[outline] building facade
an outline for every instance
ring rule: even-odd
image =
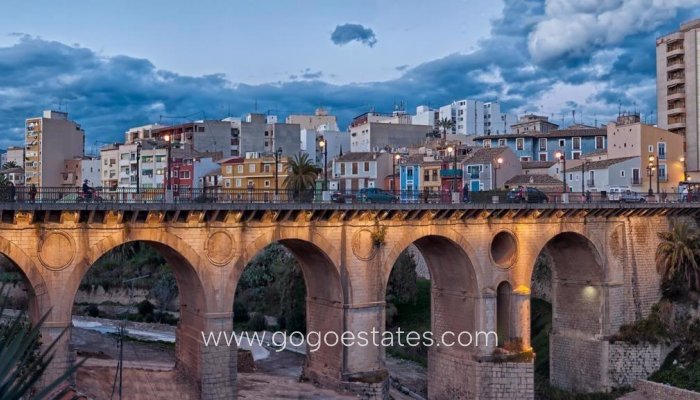
[[[394,149],[419,145],[425,141],[428,136],[432,134],[433,128],[427,125],[417,125],[381,122],[367,122],[360,124],[350,126],[350,152],[377,152],[387,148]]]
[[[462,135],[473,136],[503,134],[510,132],[510,126],[517,122],[517,115],[502,112],[498,102],[484,102],[476,100],[463,99],[444,106],[440,107],[439,112],[439,120],[447,119],[452,121],[452,133]]]
[[[513,133],[496,137],[481,136],[474,138],[475,143],[485,148],[498,147],[508,147],[518,156],[519,161],[550,161],[556,159],[555,153],[562,152],[567,160],[577,160],[584,154],[607,148],[606,138],[607,134],[606,129],[590,128],[553,130],[546,133]]]
[[[3,154],[4,158],[2,164],[3,166],[7,163],[14,163],[18,167],[24,168],[24,162],[25,154],[24,147],[11,146],[6,149],[6,153]]]
[[[688,168],[693,171],[700,170],[700,111],[698,97],[700,85],[700,18],[681,25],[678,31],[657,39],[656,44],[658,127],[685,136]]]
[[[41,187],[58,187],[62,185],[62,174],[65,160],[84,156],[85,134],[80,125],[68,119],[68,114],[64,112],[46,110],[41,117],[28,118],[26,122],[25,145],[25,160],[24,164],[26,184]]]
[[[295,124],[300,126],[300,129],[313,130],[318,130],[322,126],[326,126],[328,130],[338,131],[339,130],[336,116],[327,114],[329,113],[323,108],[317,108],[313,115],[296,114],[292,114],[286,117],[285,122],[288,124]]]
[[[285,180],[288,175],[288,169],[289,157],[281,157],[277,163],[273,156],[254,156],[249,158],[238,157],[234,157],[222,160],[219,163],[221,170],[222,189],[238,194],[243,195],[246,190],[254,191],[261,201],[271,201],[276,190],[281,191],[286,189],[285,184]],[[275,173],[275,166],[277,166],[277,173]]]
[[[398,170],[398,166],[393,158],[393,154],[386,152],[355,152],[346,154],[333,161],[332,171],[333,175],[329,187],[331,190],[354,191],[364,188],[374,188],[389,189],[385,184],[385,178],[393,173],[392,166]]]

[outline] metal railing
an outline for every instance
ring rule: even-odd
[[[98,188],[88,193],[83,193],[80,187],[43,187],[34,189],[25,186],[11,187],[0,187],[0,203],[49,204],[146,204],[172,203],[195,204],[300,203],[326,203],[349,204],[384,203],[409,204],[448,204],[461,203],[484,204],[507,203],[523,204],[544,203],[663,203],[700,202],[700,191],[685,193],[656,193],[649,195],[646,191],[625,193],[587,192],[544,192],[537,190],[460,191],[440,190],[435,191],[413,190],[385,190],[369,189],[338,191],[303,190],[299,191],[280,189],[276,194],[274,189],[183,188],[166,190],[162,188],[126,188],[108,189]]]

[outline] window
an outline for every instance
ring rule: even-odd
[[[602,136],[596,136],[595,139],[595,148],[598,149],[603,149],[604,147],[604,137]]]
[[[254,184],[253,180],[248,180],[247,182],[247,186],[250,188],[254,188]]]
[[[507,143],[506,139],[500,139],[498,140],[499,146],[500,147],[504,147],[508,144]]]
[[[370,170],[370,163],[368,162],[364,162],[364,172],[369,172]]]
[[[225,182],[225,188],[230,188],[231,186],[231,179],[226,179]]]
[[[242,186],[242,179],[240,178],[236,178],[235,181],[235,185],[238,189],[239,188]]]
[[[666,143],[664,142],[661,142],[657,143],[658,158],[661,160],[665,160],[666,158]]]
[[[165,162],[165,158],[167,158],[163,155],[156,155],[155,157],[155,161],[159,163],[161,163]]]
[[[539,153],[539,161],[549,161],[547,160],[548,156],[547,153]]]
[[[530,157],[526,156],[522,156],[524,157],[520,157],[520,161],[523,162],[528,162],[530,161]]]
[[[667,179],[666,170],[666,165],[664,164],[660,164],[658,169],[659,177],[660,180],[665,180]]]
[[[179,171],[177,170],[173,170],[172,174],[173,176],[171,177],[175,178],[178,178],[179,176]]]
[[[573,151],[572,154],[572,159],[578,160],[579,158],[580,160],[581,152],[579,151]]]
[[[357,175],[358,173],[358,163],[354,162],[353,164],[352,162],[352,173],[353,175]]]
[[[264,187],[270,187],[270,180],[265,180],[264,183]]]
[[[345,172],[346,168],[345,163],[340,163],[340,175],[345,175]]]
[[[620,170],[620,177],[624,178],[625,176],[625,170]]]
[[[573,174],[570,173],[569,176],[569,181],[572,181],[573,179]],[[576,177],[576,180],[578,180],[578,174]]]
[[[565,141],[566,143],[565,139],[559,139],[559,147],[565,147]]]
[[[241,174],[244,172],[244,167],[242,164],[237,166],[237,171],[240,175]]]
[[[653,145],[649,145],[648,147],[648,151],[649,153],[653,153],[654,150],[652,149],[654,149]]]
[[[183,179],[190,179],[190,172],[188,171],[181,171],[180,174],[180,178]]]
[[[413,174],[414,170],[412,166],[408,166],[410,167],[406,167],[406,178],[410,180],[414,179],[413,178]]]
[[[571,140],[573,140],[573,150],[581,150],[581,137],[575,137]]]
[[[253,173],[255,172],[255,165],[254,163],[250,163],[249,165],[248,172]]]
[[[546,151],[547,149],[547,139],[545,138],[540,138],[539,141],[539,150],[542,151]]]
[[[161,168],[160,168],[156,170],[156,175],[162,175],[164,174],[164,170]]]
[[[269,164],[264,164],[263,169],[265,173],[267,173],[271,172],[271,169]]]
[[[491,139],[485,139],[483,142],[483,147],[486,148],[491,148]]]
[[[516,150],[524,150],[524,138],[517,138],[516,141]]]
[[[427,171],[424,171],[424,182],[429,182],[430,180],[430,175],[429,171],[425,170]]]

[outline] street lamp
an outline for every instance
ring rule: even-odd
[[[327,154],[328,148],[326,139],[322,138],[319,143],[320,148],[321,147],[324,157],[324,181],[322,189],[324,191],[328,190],[327,187],[328,183],[327,170]]]
[[[654,156],[653,154],[650,154],[648,159],[649,161],[649,165],[651,165],[656,172],[656,192],[659,193],[660,191],[660,183],[659,162],[659,158]],[[650,194],[653,194],[653,191],[651,191],[651,175],[650,177]]]
[[[653,156],[651,157],[647,167],[647,171],[649,179],[649,187],[648,192],[649,196],[652,196],[653,194],[652,184],[652,180],[654,169],[653,161],[652,160]]]
[[[494,190],[498,190],[497,174],[497,170],[500,169],[504,161],[502,157],[499,157],[496,161],[495,165],[494,166],[494,181],[492,186],[496,189]]]
[[[563,151],[558,151],[555,153],[555,157],[563,163],[563,192],[565,193],[567,192],[567,188],[566,167],[566,159]]]
[[[683,174],[682,181],[684,181],[684,183],[687,179],[687,169],[686,158],[683,156],[680,157],[680,161],[683,165]]]
[[[395,194],[396,192],[396,174],[397,176],[396,169],[396,163],[400,161],[401,155],[396,153],[392,159],[392,189]]]
[[[447,149],[448,155],[454,155],[453,170],[453,174],[451,182],[451,191],[454,192],[455,190],[456,167],[456,154],[455,150],[452,146],[448,146]],[[448,163],[449,161],[449,156],[448,158]]]
[[[275,195],[276,199],[274,200],[278,200],[279,191],[278,190],[278,181],[279,161],[283,151],[281,147],[279,147],[277,151],[274,153],[275,165]]]
[[[167,169],[166,176],[166,185],[163,186],[169,191],[171,190],[171,181],[170,183],[171,177],[171,139],[170,135],[165,134],[167,135],[164,135],[164,139],[167,144],[166,169]]]

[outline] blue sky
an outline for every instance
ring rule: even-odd
[[[405,101],[410,111],[423,102],[437,105],[465,97],[500,101],[513,110],[539,112],[570,123],[572,108],[587,122],[604,121],[617,113],[618,104],[647,113],[655,109],[655,37],[676,29],[681,22],[700,16],[700,0],[529,0],[485,1],[481,0],[391,1],[387,0],[323,1],[222,1],[144,0],[51,2],[40,0],[20,2],[0,1],[0,147],[21,142],[23,119],[62,103],[88,133],[87,142],[120,140],[126,128],[160,120],[160,115],[216,118],[250,112],[257,101],[259,111],[271,110],[282,115],[292,112],[312,112],[316,106],[323,105],[339,116],[342,123],[372,107],[379,111],[390,110],[394,102]]]

